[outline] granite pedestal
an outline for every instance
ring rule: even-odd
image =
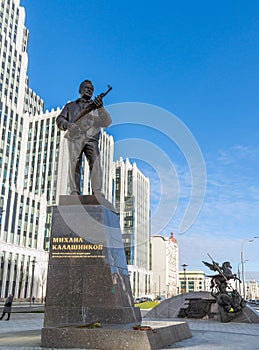
[[[51,234],[44,325],[41,338],[41,346],[49,348],[74,348],[116,350],[124,349],[131,350],[158,349],[191,336],[188,325],[184,322],[167,325],[163,323],[147,330],[133,330],[133,325],[141,324],[141,318],[140,309],[134,306],[121,232],[118,218],[112,205],[103,198],[96,198],[92,196],[61,196],[58,206],[53,207],[53,214]],[[100,322],[101,328],[89,329],[90,326]]]
[[[112,205],[104,199],[98,201],[94,196],[61,196],[59,205],[53,207],[53,213],[50,244],[50,251],[48,271],[44,328],[51,328],[50,333],[57,327],[82,326],[96,322],[103,324],[124,324],[141,322],[140,308],[135,308],[134,305],[118,216],[113,211]],[[46,345],[43,331],[42,338],[42,343]]]

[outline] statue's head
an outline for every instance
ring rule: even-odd
[[[91,81],[89,80],[85,80],[80,84],[79,88],[79,92],[81,97],[85,97],[86,99],[90,99],[92,97],[94,89],[94,87]]]
[[[227,261],[223,263],[222,266],[223,267],[232,269],[231,263],[228,261]]]

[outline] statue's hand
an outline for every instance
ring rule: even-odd
[[[101,96],[97,96],[93,101],[94,104],[97,109],[103,107],[103,103],[102,98]]]
[[[74,123],[69,123],[69,125],[66,133],[65,134],[65,138],[69,139],[70,140],[74,140],[80,138],[80,127]]]
[[[67,128],[71,131],[74,131],[80,129],[79,126],[74,123],[70,123],[69,127]]]

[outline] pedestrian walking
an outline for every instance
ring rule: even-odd
[[[8,315],[6,321],[9,321],[10,317],[12,304],[13,300],[13,296],[10,294],[5,301],[5,302],[2,315],[0,318],[1,321],[7,312]]]

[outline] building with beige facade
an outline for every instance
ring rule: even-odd
[[[196,291],[205,291],[208,286],[207,282],[205,285],[205,274],[203,271],[199,270],[189,271],[190,270],[187,270],[183,271],[179,271],[179,288],[180,294],[185,293]]]
[[[255,279],[251,279],[248,284],[247,287],[247,299],[254,300],[258,300],[259,298],[259,286]]]
[[[178,245],[177,241],[174,237],[173,233],[171,233],[170,237],[166,237],[159,235],[155,235],[151,237],[151,241],[152,261],[151,265],[152,267],[152,293],[154,298],[161,296],[167,298],[174,296],[178,294],[178,272],[179,256]]]

